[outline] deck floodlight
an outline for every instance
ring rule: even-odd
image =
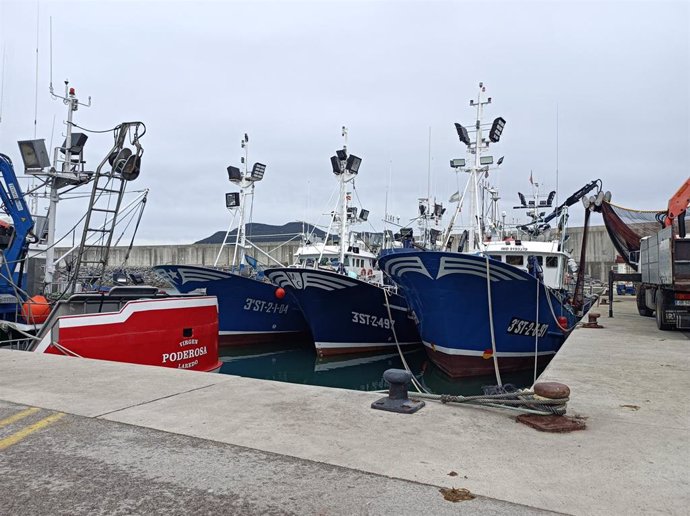
[[[359,217],[361,221],[367,221],[368,219],[369,214],[369,210],[363,209],[361,209],[360,212]]]
[[[546,202],[548,207],[552,206],[552,204],[556,194],[556,191],[551,191],[548,196]]]
[[[491,128],[489,134],[489,139],[495,143],[499,141],[506,122],[502,117],[499,117],[494,120]]]
[[[347,153],[345,149],[340,149],[342,150],[337,150],[336,153],[337,156],[340,161],[346,161],[347,159]]]
[[[18,141],[18,144],[25,169],[30,170],[37,170],[50,167],[50,159],[47,152],[44,139],[35,139],[37,140]]]
[[[431,228],[429,231],[430,237],[431,242],[434,243],[437,241],[441,234],[441,231],[436,229]]]
[[[453,159],[451,160],[450,161],[450,166],[453,168],[460,168],[465,166],[465,159]]]
[[[426,212],[426,208],[425,204],[421,203],[419,205],[419,210],[420,216],[424,216]]]
[[[263,178],[266,167],[266,165],[257,162],[253,166],[250,177],[252,181],[259,181]]]
[[[227,193],[225,194],[226,200],[226,207],[229,208],[235,208],[240,206],[240,196],[239,192],[230,192],[232,193]]]
[[[358,209],[355,207],[348,207],[347,210],[348,218],[355,220],[357,217]]]
[[[232,166],[228,166],[227,169],[229,180],[232,182],[237,183],[242,181],[242,174],[239,168],[237,167]]]
[[[454,123],[460,141],[465,144],[469,146],[471,143],[467,130],[465,127],[458,123]]]
[[[481,156],[480,159],[480,164],[483,165],[489,165],[493,164],[493,156]]]
[[[82,152],[84,146],[89,136],[83,133],[75,132],[71,134],[71,143],[69,147],[70,152],[74,154],[78,154]],[[60,152],[65,154],[68,144],[66,138],[61,149],[60,147]]]
[[[434,214],[436,217],[440,217],[444,214],[446,210],[443,208],[442,204],[435,204],[434,207]]]
[[[362,159],[354,155],[350,155],[347,159],[346,164],[346,170],[352,174],[357,174],[361,164]]]
[[[500,166],[503,162],[504,160],[504,156],[501,156],[497,161],[497,163],[496,164]]]
[[[527,203],[524,194],[518,192],[518,194],[521,204],[522,207],[527,207]]]
[[[330,159],[332,166],[333,173],[336,175],[340,175],[343,171],[341,166],[341,162],[337,156],[332,156]]]

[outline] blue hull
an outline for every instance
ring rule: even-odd
[[[297,342],[310,339],[308,327],[299,307],[287,295],[282,299],[276,298],[276,287],[269,283],[218,270],[202,267],[178,265],[163,265],[154,267],[155,271],[172,285],[181,293],[189,293],[199,289],[204,289],[207,295],[217,296],[219,312],[219,345],[228,346],[275,342]]]
[[[418,321],[418,328],[430,359],[449,376],[458,377],[494,374],[486,259],[480,256],[445,252],[415,252],[392,254],[379,259],[380,266],[401,288]],[[579,320],[572,309],[560,300],[563,296],[548,289],[528,273],[501,262],[489,259],[489,268],[492,314],[498,366],[501,373],[533,368],[536,354],[540,366],[546,365],[560,348],[568,334],[559,327],[556,317],[565,317],[569,329]]]
[[[399,345],[419,345],[420,339],[405,299],[394,293],[386,294],[384,290],[372,284],[329,271],[299,268],[277,268],[267,270],[266,275],[277,285],[283,288],[296,299],[307,321],[319,356],[330,356],[376,350],[396,348],[396,336]],[[388,306],[393,319],[389,317]]]

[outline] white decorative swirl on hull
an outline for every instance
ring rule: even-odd
[[[402,256],[400,257],[394,258],[388,261],[385,266],[386,272],[392,276],[396,276],[400,277],[406,273],[415,272],[426,276],[431,279],[433,279],[419,257]]]
[[[154,269],[159,276],[174,284],[182,285],[188,282],[200,282],[213,281],[227,278],[232,276],[230,273],[208,269],[203,269],[179,267],[169,268],[162,267]]]
[[[436,279],[440,279],[441,277],[456,274],[461,274],[472,275],[486,278],[486,264],[475,260],[459,257],[441,257],[439,270]],[[491,281],[511,280],[526,281],[526,279],[513,271],[506,270],[506,268],[500,267],[495,264],[490,264],[489,271]]]
[[[277,271],[273,272],[268,272],[269,278],[273,282],[281,287],[290,286],[298,290],[303,290],[310,287],[330,291],[352,287],[357,285],[357,283],[346,278],[334,276],[330,274],[323,274],[317,271],[312,272],[308,271],[301,272],[297,271]]]

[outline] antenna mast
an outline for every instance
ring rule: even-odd
[[[77,184],[83,181],[82,174],[83,161],[79,152],[78,162],[73,162],[73,147],[72,140],[73,114],[79,106],[90,107],[92,98],[88,96],[88,104],[81,103],[76,96],[75,88],[69,88],[69,81],[65,79],[65,95],[56,95],[51,82],[49,89],[51,96],[55,99],[61,99],[67,107],[66,136],[64,148],[56,148],[54,155],[54,164],[48,175],[50,179],[50,189],[46,251],[46,264],[45,283],[46,287],[52,284],[55,270],[54,247],[55,242],[56,214],[59,197],[59,188],[68,184]],[[61,164],[61,171],[58,171],[58,159],[59,151],[64,153],[64,158]]]

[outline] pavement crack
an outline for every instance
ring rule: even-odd
[[[93,416],[91,417],[97,418],[101,418],[105,416],[113,414],[136,407],[138,407],[183,394],[189,393],[201,390],[218,384],[215,383],[202,386],[183,391],[176,392],[168,395],[153,399],[144,401],[143,402],[131,405],[107,412]]]

